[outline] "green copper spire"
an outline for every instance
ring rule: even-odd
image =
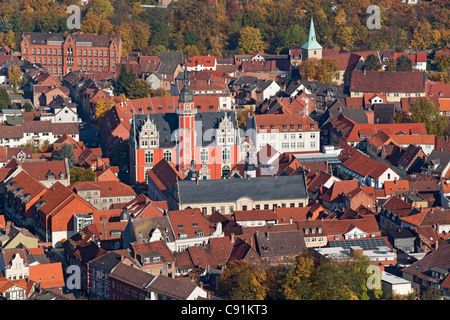
[[[313,18],[311,18],[310,28],[307,42],[302,46],[303,49],[310,50],[314,50],[323,49],[323,47],[318,43],[316,39],[316,35],[313,20]]]

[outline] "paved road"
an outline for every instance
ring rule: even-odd
[[[80,128],[80,140],[84,142],[84,144],[88,147],[97,147],[101,146],[102,142],[98,128],[94,125],[90,123],[83,122],[83,129]]]

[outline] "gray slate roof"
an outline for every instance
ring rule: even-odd
[[[136,123],[135,125],[136,129],[136,139],[139,140],[139,133],[141,128],[147,119],[151,119],[157,128],[159,136],[159,148],[173,148],[176,144],[174,140],[175,135],[173,135],[179,127],[179,116],[175,113],[157,113],[155,114],[136,114],[133,116]],[[238,128],[235,111],[219,111],[217,112],[198,112],[195,116],[195,123],[196,127],[200,121],[202,125],[201,130],[201,135],[202,139],[197,139],[197,145],[202,144],[202,146],[216,145],[215,134],[207,130],[212,129],[218,129],[219,124],[226,115],[235,125],[235,128]],[[200,133],[200,128],[196,128],[196,132]]]
[[[183,204],[192,203],[213,203],[234,202],[241,198],[246,197],[250,198],[255,201],[294,199],[302,199],[307,198],[306,187],[304,177],[300,175],[294,176],[263,177],[248,179],[230,179],[208,180],[202,180],[197,184],[195,181],[189,180],[178,181],[176,188],[178,188],[178,194],[174,195],[180,199],[179,203]]]

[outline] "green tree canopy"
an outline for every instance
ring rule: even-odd
[[[53,157],[54,160],[62,160],[67,159],[69,164],[69,167],[72,168],[75,164],[75,158],[74,160],[75,154],[73,150],[73,146],[71,144],[65,143],[64,143],[59,151],[54,154]]]
[[[131,100],[132,99],[144,98],[152,96],[153,90],[151,89],[151,85],[144,79],[136,79],[130,86],[128,90],[128,96]]]
[[[94,171],[90,168],[74,167],[70,170],[70,183],[72,184],[76,182],[95,181],[96,179],[96,175]]]
[[[0,88],[0,109],[6,109],[11,108],[11,100],[9,95],[6,89],[2,88]]]
[[[400,55],[396,60],[396,70],[399,71],[412,71],[412,60],[406,55]]]
[[[419,98],[419,99],[411,103],[411,118],[412,122],[419,123],[425,123],[426,128],[428,135],[433,135],[442,136],[444,133],[447,126],[448,122],[447,118],[443,115],[440,114],[440,110],[436,107],[432,101],[426,98]]]
[[[373,71],[377,71],[381,69],[381,65],[378,58],[373,54],[371,54],[367,56],[367,58],[364,63],[363,68],[364,70]]]
[[[129,91],[130,87],[135,81],[137,79],[136,75],[131,71],[133,70],[127,70],[126,65],[122,64],[120,72],[116,82],[115,83],[115,89],[114,89],[116,94],[124,94],[127,96],[129,95]]]

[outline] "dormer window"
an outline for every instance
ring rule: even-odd
[[[286,131],[287,127],[284,123],[283,128],[284,131],[285,129]]]

